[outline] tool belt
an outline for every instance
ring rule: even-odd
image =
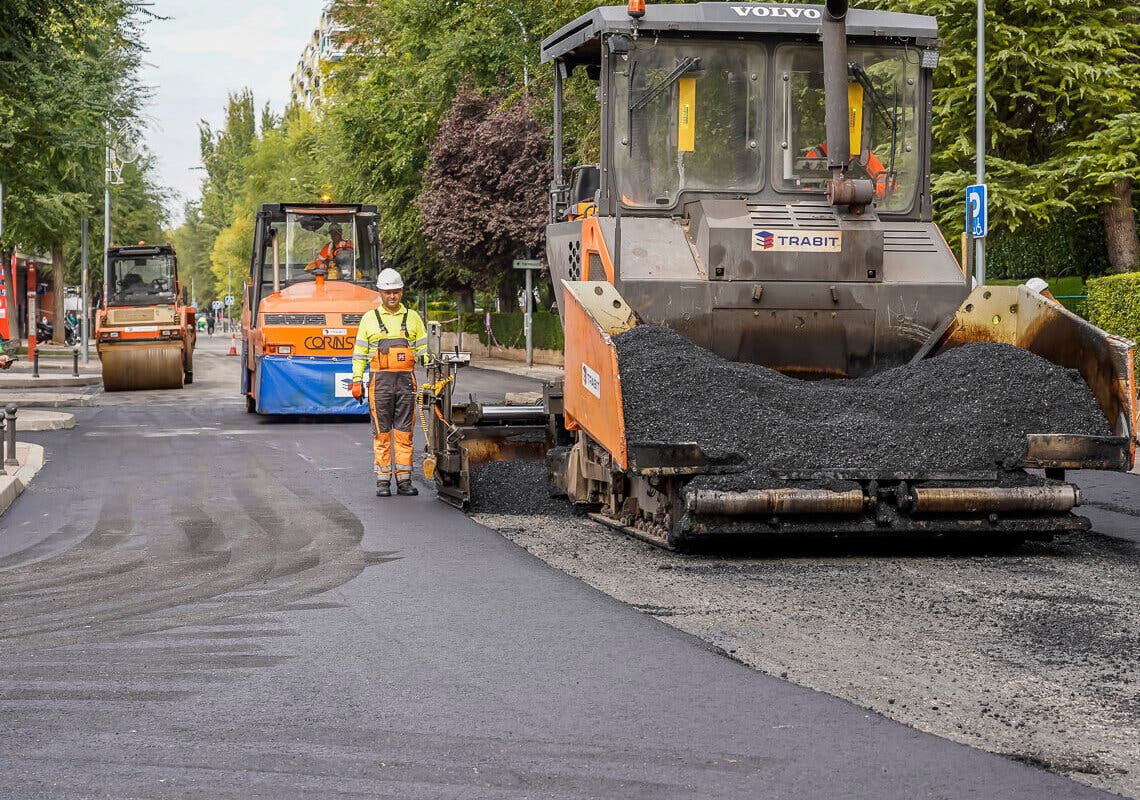
[[[407,316],[406,311],[401,321],[401,329],[402,337],[391,337],[377,309],[373,310],[381,330],[387,338],[381,339],[376,346],[376,351],[371,360],[371,369],[385,371],[413,371],[415,366],[415,354],[408,341]]]

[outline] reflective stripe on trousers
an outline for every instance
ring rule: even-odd
[[[413,376],[411,371],[399,370],[372,372],[369,399],[374,441],[374,463],[377,477],[383,479],[389,478],[394,470],[398,480],[409,479],[412,471],[414,407]]]

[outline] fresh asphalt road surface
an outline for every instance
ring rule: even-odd
[[[0,796],[21,798],[156,797],[250,798],[331,797],[456,798],[1089,798],[1110,796],[1035,768],[926,735],[841,701],[756,672],[557,571],[438,501],[423,481],[419,498],[374,498],[367,425],[338,422],[294,423],[250,417],[227,387],[238,362],[207,342],[197,355],[196,384],[180,392],[115,396],[107,406],[78,410],[75,430],[28,435],[45,446],[49,460],[35,481],[0,520]],[[497,375],[489,389],[515,380]]]

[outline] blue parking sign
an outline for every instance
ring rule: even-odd
[[[972,238],[985,238],[988,232],[988,199],[987,186],[983,184],[977,184],[966,187],[966,216],[967,230]]]

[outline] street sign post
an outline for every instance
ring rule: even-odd
[[[967,186],[966,193],[966,231],[970,238],[971,248],[974,254],[972,271],[978,285],[985,284],[985,272],[983,252],[985,238],[988,233],[988,194],[987,185],[983,183]]]
[[[975,184],[967,187],[966,192],[967,220],[967,229],[973,239],[985,238],[988,232],[988,193],[986,184]]]
[[[212,303],[212,308],[216,311],[221,310],[224,306],[222,301],[218,300],[214,300]]]
[[[224,305],[227,307],[234,305],[234,295],[226,295],[224,299]]]
[[[526,279],[525,292],[524,330],[526,346],[527,366],[533,366],[533,272],[542,269],[542,262],[538,259],[515,259],[512,264],[512,268],[524,270]]]

